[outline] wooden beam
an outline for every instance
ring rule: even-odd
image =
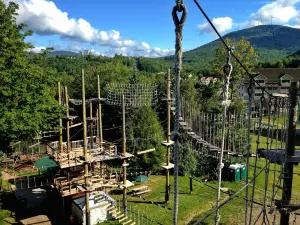
[[[32,148],[39,145],[41,143],[37,143],[35,144],[34,144],[28,147],[28,148]]]
[[[80,122],[82,123],[78,123],[70,126],[70,128],[72,128],[82,125],[84,123]]]
[[[147,153],[152,152],[156,150],[157,149],[153,148],[151,149],[150,149],[142,151],[138,151],[137,154],[138,155],[144,154]]]

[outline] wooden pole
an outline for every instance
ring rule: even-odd
[[[193,179],[194,178],[190,177],[190,194],[192,194],[193,190]]]
[[[99,138],[99,143],[100,151],[102,150],[103,144],[102,121],[102,111],[101,98],[100,81],[100,77],[101,76],[97,75],[98,92],[98,111],[97,115],[98,119],[98,124],[97,129],[99,130],[99,134],[97,134]],[[103,175],[102,170],[102,163],[100,160],[99,164],[100,170],[100,177],[102,178]]]
[[[84,73],[84,69],[82,69],[82,98],[83,116],[83,135],[84,159],[85,157],[84,165],[85,181],[85,185],[87,189],[85,193],[86,214],[86,225],[90,225],[90,216],[89,197],[89,188],[88,179],[89,171],[88,166],[87,147],[87,130],[86,125],[87,127],[86,118],[86,111],[85,94],[85,90]]]
[[[122,153],[124,158],[123,159],[123,186],[124,184],[123,191],[123,207],[124,213],[126,216],[127,206],[127,199],[126,183],[126,148],[126,138],[125,115],[125,98],[123,94],[122,97],[122,110],[123,130],[122,128],[123,132],[122,149]]]
[[[287,148],[286,153],[287,157],[293,157],[295,154],[295,146],[296,134],[297,108],[297,94],[299,87],[299,83],[297,82],[292,82],[291,85],[290,103],[288,131],[287,146]],[[293,176],[293,170],[294,164],[291,162],[286,162],[283,167],[283,177],[282,205],[286,205],[290,204],[292,192]],[[281,216],[280,221],[280,225],[288,225],[289,223],[290,213],[282,213]]]
[[[59,122],[59,152],[63,152],[63,146],[62,141],[63,143],[62,128],[62,120],[60,117]],[[59,81],[58,84],[58,100],[60,107],[62,103],[61,102],[61,86]]]
[[[171,136],[171,96],[170,92],[171,88],[171,77],[170,73],[171,73],[170,69],[168,70],[167,87],[167,140],[168,144],[170,144]],[[168,202],[170,198],[170,181],[169,170],[167,167],[166,172],[166,184],[165,197],[165,201]],[[168,167],[170,163],[170,145],[167,145],[166,162],[166,166]]]
[[[96,111],[96,129],[97,133],[96,136],[99,137],[100,136],[99,131],[99,123],[98,112],[98,108]]]
[[[94,149],[93,148],[94,141],[93,140],[93,126],[92,111],[92,100],[90,103],[90,150]]]
[[[99,116],[98,114],[99,124],[99,137],[100,147],[102,147],[103,139],[102,123],[102,109],[101,100],[100,85],[100,78],[98,74],[97,78],[98,84],[98,112]]]
[[[70,164],[70,125],[69,114],[68,95],[68,91],[66,86],[65,89],[65,93],[66,109],[67,125],[67,144],[68,160]]]

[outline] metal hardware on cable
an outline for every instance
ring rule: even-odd
[[[184,2],[183,0],[176,0],[175,3],[176,1],[176,5],[178,12],[182,12],[183,8]]]
[[[176,37],[175,44],[175,68],[174,66],[175,74],[175,106],[176,110],[175,111],[175,115],[174,130],[172,134],[172,138],[174,141],[174,151],[173,155],[174,159],[174,206],[173,225],[177,225],[178,209],[178,163],[179,165],[178,159],[179,141],[178,143],[179,131],[179,119],[181,115],[180,90],[180,74],[182,67],[182,29],[186,20],[187,14],[187,7],[183,4],[183,0],[176,0],[176,6],[173,7],[172,14],[173,20],[175,27],[175,33]],[[183,12],[180,19],[178,17],[177,12],[182,12]]]

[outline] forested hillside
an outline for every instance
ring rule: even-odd
[[[300,29],[293,28],[284,26],[274,25],[262,25],[229,33],[223,36],[226,38],[230,38],[234,43],[234,40],[238,40],[242,37],[249,41],[254,48],[259,58],[257,59],[261,62],[272,62],[284,58],[300,49]],[[189,51],[183,53],[184,67],[194,71],[196,67],[198,70],[211,69],[211,62],[215,54],[215,50],[222,45],[221,41],[219,39]],[[174,55],[163,58],[170,61],[174,59]]]

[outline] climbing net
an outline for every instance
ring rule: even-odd
[[[155,105],[158,101],[158,96],[157,87],[156,85],[148,84],[124,84],[112,83],[107,85],[108,90],[107,101],[106,99],[107,104],[121,106],[122,104],[122,98],[124,95],[125,105],[126,106],[137,107],[144,106],[148,106]]]

